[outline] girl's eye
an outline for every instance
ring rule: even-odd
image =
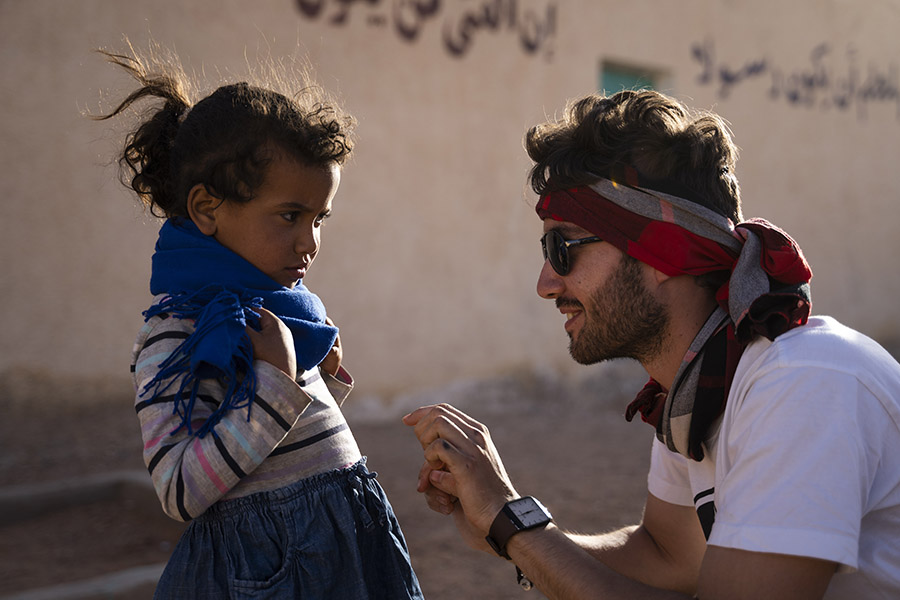
[[[286,213],[282,213],[280,216],[288,222],[292,223],[296,221],[299,215],[299,212],[288,212]]]
[[[326,220],[331,216],[331,212],[326,212],[318,215],[315,220],[315,225],[317,226],[321,226],[324,222]]]

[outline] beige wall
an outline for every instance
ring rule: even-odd
[[[119,131],[83,118],[82,111],[98,109],[102,93],[118,97],[131,83],[90,51],[99,46],[120,47],[123,34],[142,47],[151,36],[164,46],[176,49],[189,69],[240,74],[260,54],[310,57],[321,83],[339,93],[359,121],[359,149],[347,169],[320,256],[306,283],[322,296],[342,331],[347,364],[357,377],[359,401],[383,400],[465,379],[517,372],[582,373],[568,358],[560,315],[533,292],[541,261],[537,240],[540,229],[523,182],[529,164],[520,146],[524,129],[561,109],[567,99],[595,91],[602,60],[617,60],[663,71],[666,90],[697,107],[715,109],[730,121],[743,154],[739,167],[747,216],[765,216],[791,232],[804,248],[814,270],[814,307],[890,344],[899,339],[897,266],[900,238],[896,236],[900,133],[900,3],[895,0],[679,1],[522,0],[502,3],[545,24],[549,6],[556,18],[531,55],[505,20],[498,29],[472,29],[467,53],[453,57],[443,37],[446,31],[458,41],[465,13],[496,2],[477,0],[439,3],[436,13],[416,19],[417,1],[391,0],[351,3],[344,24],[333,24],[342,3],[326,0],[149,2],[32,0],[0,2],[0,47],[2,215],[0,219],[0,307],[7,318],[0,341],[0,401],[56,395],[76,399],[130,392],[127,370],[131,343],[148,300],[149,261],[157,227],[116,181],[111,159]],[[863,92],[876,75],[883,77],[883,99]],[[709,71],[691,50],[700,43],[712,60]],[[413,42],[402,38],[397,23],[418,34]],[[729,88],[722,88],[722,72],[739,76]],[[316,18],[301,13],[302,6],[322,8]],[[817,62],[812,53],[823,43],[828,49]],[[820,76],[795,86],[805,72]],[[848,107],[837,107],[835,96],[846,96]],[[854,94],[843,94],[854,77]]]

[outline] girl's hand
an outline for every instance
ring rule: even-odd
[[[258,308],[257,311],[260,315],[260,330],[258,331],[249,326],[246,329],[252,343],[255,359],[262,360],[271,364],[281,370],[293,380],[296,380],[297,372],[295,347],[292,334],[286,325],[273,313],[264,308]]]
[[[320,365],[322,369],[332,376],[336,376],[341,366],[343,352],[341,346],[339,333],[330,351]],[[329,325],[334,326],[333,322],[330,318],[326,317],[326,323]]]

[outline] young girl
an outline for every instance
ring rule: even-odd
[[[129,186],[155,215],[165,217],[152,261],[151,292],[155,295],[135,344],[132,364],[146,463],[165,512],[174,519],[190,522],[158,584],[155,598],[422,598],[402,533],[383,490],[369,471],[339,407],[353,385],[342,366],[338,334],[321,301],[301,283],[318,252],[323,221],[330,215],[343,163],[351,152],[351,121],[309,87],[297,99],[244,83],[223,86],[192,106],[187,97],[184,77],[177,63],[139,57],[132,51],[130,56],[102,52],[110,62],[125,69],[141,84],[105,120],[146,99],[158,101],[127,140],[120,161]]]

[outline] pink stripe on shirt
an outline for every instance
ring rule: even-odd
[[[228,492],[229,488],[219,477],[208,461],[199,443],[193,444],[195,454],[204,471],[210,480],[218,489],[223,494]]]

